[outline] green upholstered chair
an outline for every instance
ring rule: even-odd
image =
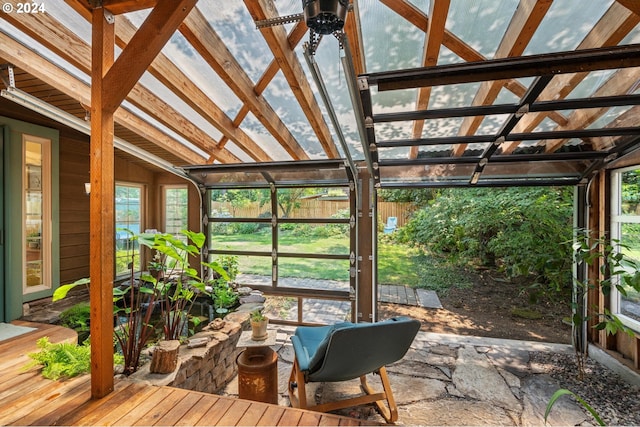
[[[297,328],[295,334],[291,337],[295,354],[295,358],[288,385],[289,395],[292,406],[312,410],[323,412],[370,403],[374,403],[377,409],[387,422],[391,423],[397,421],[397,409],[386,371],[385,366],[401,359],[406,354],[420,327],[419,321],[406,317],[398,317],[374,323],[360,323],[356,324],[348,322],[327,326],[316,327],[302,326]],[[338,401],[309,406],[307,401],[305,384],[311,382],[335,382],[349,380],[359,378],[364,395]],[[383,391],[377,393],[367,383],[366,376],[369,372],[379,374],[382,383]]]

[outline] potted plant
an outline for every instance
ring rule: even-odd
[[[250,313],[250,320],[252,331],[252,340],[257,341],[262,341],[266,339],[268,335],[267,330],[268,322],[268,318],[264,315],[260,309],[256,309]]]

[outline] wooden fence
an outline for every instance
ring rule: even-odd
[[[348,211],[349,207],[349,201],[341,199],[337,200],[328,200],[316,198],[303,200],[298,208],[294,209],[290,216],[292,218],[331,218],[339,212],[344,210]],[[232,207],[230,203],[218,202],[213,201],[212,204],[212,212],[214,212],[214,216],[229,216],[239,218],[257,218],[269,211],[269,205],[261,205],[257,202],[252,202],[242,207]],[[378,218],[381,223],[386,223],[388,217],[396,217],[398,221],[398,227],[403,226],[413,211],[412,205],[408,203],[384,202],[378,202]]]

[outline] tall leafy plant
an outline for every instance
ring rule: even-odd
[[[151,267],[163,273],[155,277],[147,273],[142,273],[137,281],[135,277],[134,262],[129,263],[129,279],[126,286],[114,287],[113,291],[115,324],[114,339],[121,351],[124,358],[124,373],[128,376],[138,369],[141,353],[155,335],[156,324],[152,317],[155,308],[160,307],[163,338],[170,340],[180,338],[189,320],[189,313],[198,294],[207,294],[204,283],[197,271],[189,265],[189,256],[198,257],[205,240],[204,234],[187,231],[181,231],[184,240],[168,234],[144,234],[136,235],[130,231],[130,238],[139,242],[143,246],[148,247],[157,252]],[[53,294],[54,301],[64,298],[70,290],[79,285],[89,285],[89,279],[85,278],[73,283],[61,286]],[[224,278],[228,278],[225,270],[216,263],[202,263],[206,266],[216,271]]]
[[[179,340],[187,330],[190,319],[189,314],[198,295],[209,295],[204,281],[197,270],[191,267],[189,257],[198,257],[205,241],[205,234],[184,230],[179,233],[183,239],[170,234],[142,234],[137,238],[140,244],[149,248],[156,252],[154,266],[158,270],[163,272],[162,278],[157,278],[148,274],[141,275],[141,280],[150,283],[161,299],[162,322],[164,338],[168,340]],[[215,271],[225,280],[229,279],[227,272],[217,263],[202,263]],[[197,317],[191,320],[197,324]]]
[[[584,334],[589,322],[593,321],[595,330],[604,330],[608,334],[615,334],[621,331],[633,336],[633,331],[624,325],[618,317],[606,308],[601,312],[595,307],[587,307],[587,294],[591,289],[599,290],[605,297],[609,297],[614,288],[625,297],[630,289],[640,292],[640,262],[626,255],[629,251],[629,247],[618,240],[604,237],[595,237],[587,230],[578,230],[573,248],[575,261],[579,272],[589,266],[597,266],[598,274],[579,274],[575,279],[574,293],[572,323],[574,327],[574,341],[580,378],[584,377],[584,360],[586,356],[587,348]]]

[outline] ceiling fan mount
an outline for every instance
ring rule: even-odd
[[[258,21],[256,21],[256,27],[261,28],[295,22],[304,20],[310,31],[310,51],[313,55],[323,35],[333,34],[339,41],[342,46],[343,29],[346,19],[347,13],[351,8],[348,0],[302,0],[303,13],[290,15]]]

